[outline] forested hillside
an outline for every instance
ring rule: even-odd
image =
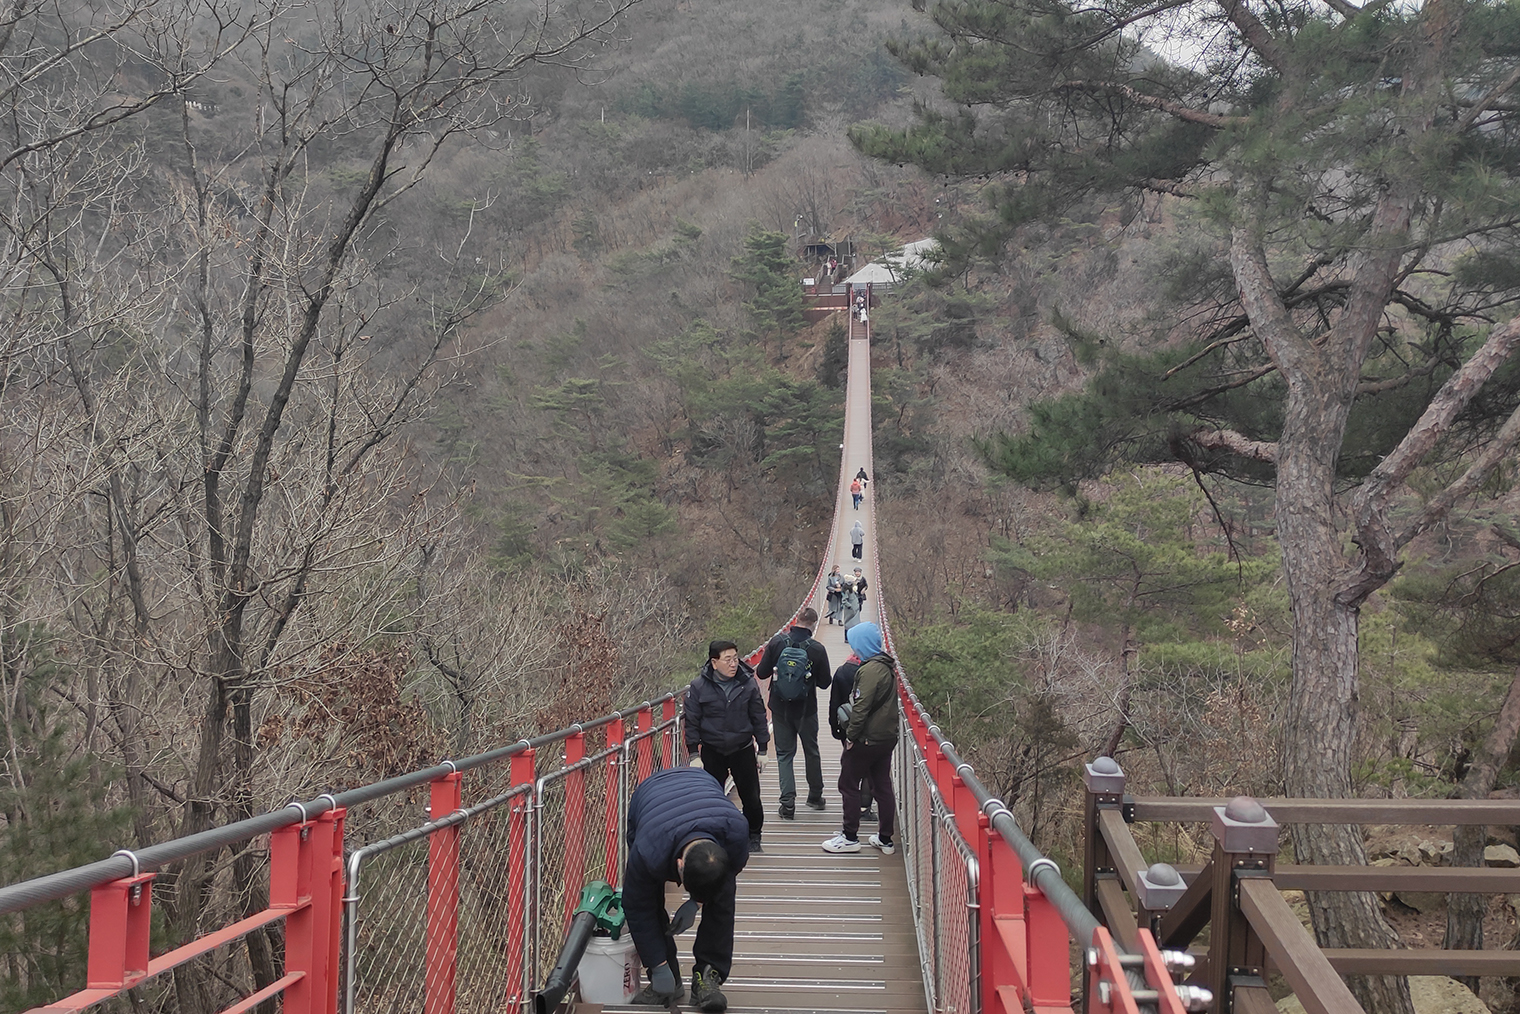
[[[1014,4],[574,0],[516,24],[498,7],[224,5],[215,0],[133,0],[45,18],[28,6],[7,14],[0,56],[12,73],[1,154],[7,331],[0,343],[0,663],[6,734],[0,855],[14,880],[595,715],[684,682],[709,637],[756,643],[785,619],[820,562],[838,469],[844,330],[802,320],[798,249],[810,240],[853,240],[866,259],[937,233],[948,257],[872,311],[876,474],[884,589],[906,664],[930,706],[1045,849],[1072,856],[1078,761],[1112,752],[1140,791],[1213,794],[1321,791],[1343,775],[1337,791],[1396,796],[1513,792],[1517,587],[1512,258],[1508,20],[1475,4],[1460,45],[1482,75],[1448,94],[1494,95],[1453,112],[1431,97],[1429,160],[1410,170],[1382,124],[1421,120],[1394,102],[1378,46],[1402,53],[1405,12],[1384,13],[1362,36],[1309,12],[1273,22],[1274,54],[1172,67],[1115,26]],[[1357,284],[1364,326],[1338,361],[1343,428],[1293,443],[1299,351],[1342,339]],[[1388,177],[1414,193],[1381,302],[1362,272]],[[1,987],[6,1009],[57,993],[79,926],[65,926]],[[1340,702],[1333,765],[1303,758],[1306,700]],[[1388,901],[1400,932],[1443,932],[1445,905]],[[1283,544],[1283,505],[1315,504],[1314,553]],[[192,888],[169,907],[170,933],[186,933],[219,898]],[[1325,100],[1304,116],[1261,127],[1277,89]],[[1467,908],[1447,933],[1515,932],[1512,915]],[[1297,448],[1314,459],[1318,486],[1284,489],[1280,463]],[[1450,410],[1430,440],[1405,441],[1443,396]],[[1157,855],[1190,860],[1199,841],[1153,841]],[[1010,55],[1010,37],[1049,49],[1046,63]],[[1330,572],[1350,590],[1310,612]],[[1482,862],[1482,835],[1458,843],[1460,862]]]

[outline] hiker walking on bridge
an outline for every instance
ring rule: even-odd
[[[794,819],[796,788],[793,762],[800,742],[804,757],[808,793],[805,804],[813,810],[825,809],[823,776],[818,744],[818,719],[817,690],[829,688],[832,678],[827,651],[812,635],[818,618],[817,611],[807,606],[797,615],[797,622],[786,632],[777,634],[768,642],[756,671],[757,679],[771,679],[769,702],[775,739],[780,801],[778,812],[783,819]]]
[[[843,801],[843,826],[840,833],[820,844],[823,850],[833,853],[859,852],[862,846],[858,834],[861,812],[861,782],[868,778],[877,797],[879,829],[867,842],[888,856],[895,852],[895,795],[891,780],[891,760],[898,738],[898,704],[894,658],[885,652],[880,627],[867,621],[845,631],[848,644],[864,660],[856,672],[849,703],[849,714],[843,718],[845,736],[838,787]]]
[[[860,521],[858,519],[854,524],[849,533],[852,546],[852,557],[857,560],[863,559],[863,546],[865,539],[865,531]]]
[[[622,888],[623,911],[640,960],[648,971],[649,983],[634,999],[633,1003],[666,1007],[685,998],[675,937],[692,925],[700,905],[702,916],[693,946],[692,1001],[702,1012],[724,1012],[728,1002],[720,988],[729,976],[733,957],[737,875],[749,860],[748,824],[710,775],[691,767],[677,767],[657,771],[638,786],[629,802],[626,838],[628,849]],[[690,896],[672,918],[665,909],[666,883],[680,883]]]
[[[733,777],[750,830],[750,852],[761,852],[761,835],[764,819],[759,772],[770,738],[765,709],[753,668],[738,656],[737,646],[731,641],[711,641],[709,648],[709,659],[688,688],[684,705],[687,753],[700,753],[703,767],[722,786],[728,777]]]
[[[840,572],[840,566],[836,564],[832,568],[826,580],[825,586],[827,609],[827,619],[831,624],[838,622],[841,603],[843,576]]]

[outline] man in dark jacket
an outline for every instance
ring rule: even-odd
[[[891,758],[897,742],[899,718],[894,658],[885,653],[880,627],[867,621],[846,631],[847,642],[863,661],[856,672],[850,700],[850,713],[844,724],[845,737],[838,786],[843,799],[843,827],[841,833],[822,843],[823,850],[834,853],[859,852],[860,790],[861,780],[868,777],[878,802],[879,832],[871,836],[868,843],[888,856],[894,853],[895,797],[891,779]]]
[[[806,606],[798,615],[796,625],[772,638],[766,647],[756,671],[756,679],[771,679],[784,650],[789,647],[800,647],[805,651],[809,664],[806,694],[799,699],[789,700],[782,696],[773,678],[769,692],[769,703],[776,742],[780,796],[779,815],[784,819],[794,819],[796,790],[793,761],[800,741],[804,755],[808,794],[805,804],[816,811],[824,808],[822,767],[818,746],[818,714],[817,689],[828,688],[832,678],[826,648],[811,637],[818,617],[816,610]]]
[[[622,908],[640,960],[648,971],[650,983],[635,999],[635,1003],[665,1006],[684,998],[675,936],[691,926],[698,905],[703,911],[693,948],[692,1000],[703,1012],[725,1011],[728,1002],[719,988],[730,974],[733,954],[736,899],[736,876],[748,861],[748,824],[709,775],[688,766],[657,771],[639,785],[630,799],[626,835],[628,850],[622,886]],[[681,906],[673,921],[665,907],[665,890],[667,882],[681,883],[692,899]]]
[[[764,816],[759,777],[760,758],[766,754],[770,738],[765,709],[752,668],[738,656],[738,648],[732,641],[712,641],[708,661],[688,689],[684,705],[685,740],[689,754],[700,753],[703,766],[721,785],[732,776],[750,829],[750,851],[760,852]]]

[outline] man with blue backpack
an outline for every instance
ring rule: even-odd
[[[818,744],[818,714],[817,689],[827,689],[833,679],[825,647],[811,637],[819,615],[812,607],[805,607],[798,615],[796,624],[769,640],[755,673],[757,680],[770,679],[769,701],[776,752],[780,795],[779,815],[784,819],[795,819],[796,788],[793,761],[800,741],[805,759],[805,772],[808,785],[807,806],[818,811],[824,809],[824,786]]]

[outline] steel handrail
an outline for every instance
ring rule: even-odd
[[[278,810],[133,851],[122,850],[105,859],[0,888],[0,914],[18,911],[40,903],[57,900],[178,861],[309,820],[331,810],[350,807],[430,783],[455,772],[463,772],[562,741],[579,732],[596,729],[678,697],[674,692],[592,721],[517,742],[456,761],[448,760],[429,768],[306,801],[292,803]]]

